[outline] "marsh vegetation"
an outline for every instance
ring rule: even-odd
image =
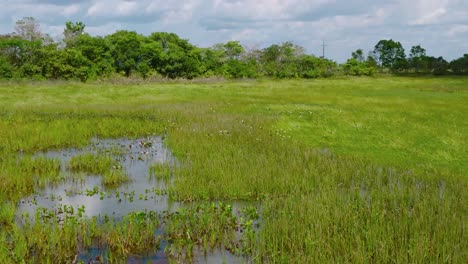
[[[468,95],[467,78],[360,78],[277,81],[190,82],[150,83],[138,85],[113,85],[105,83],[0,83],[0,258],[8,262],[44,263],[145,261],[202,262],[211,257],[219,262],[296,263],[442,262],[463,263],[467,261],[467,189]]]

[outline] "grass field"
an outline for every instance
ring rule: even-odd
[[[35,159],[32,155],[38,151],[71,147],[84,147],[94,138],[140,137],[150,135],[161,135],[180,163],[167,190],[171,200],[206,204],[213,201],[241,201],[259,204],[260,228],[246,239],[239,254],[247,254],[250,261],[268,263],[445,263],[466,263],[468,259],[468,174],[468,79],[451,77],[437,78],[407,78],[389,77],[275,81],[271,80],[219,82],[187,81],[149,84],[117,85],[106,83],[0,83],[0,259],[33,261],[42,259],[51,262],[69,261],[76,252],[76,241],[95,238],[109,232],[104,228],[91,234],[80,234],[78,225],[94,225],[88,222],[73,222],[59,226],[45,223],[22,227],[15,222],[16,203],[22,198],[36,192],[47,183],[60,181],[60,170],[55,160]],[[214,211],[222,216],[212,236],[228,229],[231,217],[223,206],[215,210],[204,204],[198,211],[204,217],[213,217]],[[196,224],[187,231],[198,235],[201,242],[208,235],[195,231],[206,227]],[[120,235],[115,232],[106,236],[108,245],[114,245]],[[141,227],[142,231],[158,224],[150,219]],[[145,246],[158,244],[143,233]],[[139,248],[137,243],[126,243],[129,248]],[[190,221],[181,217],[173,217],[174,221]],[[58,249],[63,255],[49,255]],[[57,243],[57,236],[65,237],[64,241]],[[55,243],[56,247],[40,246]]]

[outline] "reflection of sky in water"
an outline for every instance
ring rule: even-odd
[[[18,212],[28,212],[33,215],[38,207],[44,207],[50,209],[56,208],[60,205],[70,205],[77,208],[85,205],[85,216],[102,216],[106,215],[120,217],[134,211],[159,211],[170,210],[173,206],[177,207],[177,203],[171,203],[166,195],[155,195],[152,188],[161,189],[165,188],[164,183],[149,179],[149,169],[151,164],[160,163],[169,163],[174,164],[175,160],[171,153],[163,144],[161,138],[157,137],[132,140],[122,139],[93,140],[90,146],[83,149],[67,149],[60,151],[48,151],[37,155],[61,160],[62,170],[65,174],[71,177],[71,172],[67,171],[66,167],[71,157],[88,153],[98,153],[110,149],[117,150],[124,155],[112,155],[123,167],[130,177],[131,181],[115,189],[107,190],[101,186],[101,176],[91,176],[85,177],[83,182],[68,181],[55,187],[48,187],[36,195],[22,200]],[[99,189],[99,193],[92,196],[86,196],[86,190],[93,190],[96,185]],[[129,196],[125,197],[124,193],[134,192],[133,201],[130,201]],[[139,142],[151,142],[151,147],[145,147]],[[37,205],[31,203],[35,197]],[[106,192],[102,200],[101,192]]]
[[[59,151],[53,150],[36,154],[39,156],[61,160],[62,172],[71,179],[56,186],[50,186],[42,190],[37,194],[24,199],[20,202],[18,211],[20,215],[26,212],[32,217],[40,206],[49,209],[55,209],[62,205],[72,206],[76,209],[85,205],[85,216],[107,216],[119,218],[135,211],[155,211],[159,212],[178,209],[182,205],[169,200],[168,195],[155,195],[152,189],[166,189],[165,184],[150,178],[149,168],[151,164],[162,163],[177,164],[171,152],[164,146],[160,137],[152,137],[140,139],[108,139],[104,140],[94,139],[89,146],[83,149],[70,148]],[[127,173],[131,180],[115,189],[104,189],[101,185],[101,177],[97,175],[83,175],[84,180],[72,181],[73,174],[66,169],[68,163],[73,156],[89,153],[100,153],[107,149],[119,150],[122,155],[110,155],[119,162]],[[216,249],[206,255],[202,252],[195,250],[194,263],[242,263],[246,261],[224,250]],[[167,241],[161,241],[161,248],[148,256],[131,256],[124,262],[129,263],[168,263],[164,251]],[[78,260],[86,263],[100,255],[105,257],[107,253],[99,248],[89,248],[79,253]],[[97,185],[99,193],[86,197],[86,190],[93,190]],[[139,142],[151,142],[151,147],[145,147]],[[132,202],[124,193],[134,193]],[[241,204],[233,203],[233,208],[238,209]],[[102,200],[101,192],[105,193]],[[156,230],[160,234],[163,230]]]

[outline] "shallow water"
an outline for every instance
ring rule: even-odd
[[[150,165],[158,163],[167,163],[177,167],[177,162],[171,152],[163,143],[161,137],[148,137],[137,139],[93,139],[90,145],[81,149],[72,148],[61,150],[54,150],[37,153],[35,157],[42,157],[60,160],[62,173],[66,176],[67,180],[59,184],[49,186],[34,195],[21,200],[17,210],[21,218],[28,215],[32,219],[38,208],[45,208],[49,210],[54,210],[65,205],[72,206],[76,209],[84,206],[84,217],[97,217],[101,219],[106,216],[118,219],[132,212],[151,211],[160,213],[174,211],[184,205],[170,200],[167,194],[159,192],[166,189],[166,184],[162,181],[156,181],[150,174]],[[74,172],[67,169],[67,165],[72,157],[89,153],[109,155],[119,163],[130,178],[129,182],[113,189],[107,189],[101,186],[101,176]],[[236,256],[225,250],[216,249],[208,254],[199,251],[194,252],[194,263],[246,263],[245,259]],[[161,246],[159,250],[146,256],[132,256],[127,258],[126,263],[166,263],[168,260],[163,252],[168,241],[161,241]],[[78,253],[78,260],[86,263],[98,256],[105,256],[109,253],[104,251],[100,248],[89,248]],[[161,228],[154,233],[162,234]],[[240,207],[233,202],[233,208]]]
[[[56,186],[49,186],[37,194],[22,200],[19,208],[19,212],[28,212],[32,216],[40,206],[51,209],[61,205],[73,206],[75,208],[85,205],[85,216],[89,217],[106,215],[118,218],[131,212],[144,211],[153,211],[160,212],[173,209],[178,207],[178,203],[170,202],[167,195],[156,195],[153,190],[167,188],[163,182],[157,182],[149,176],[150,165],[156,163],[176,163],[172,153],[163,145],[161,138],[157,137],[141,139],[122,139],[102,140],[94,139],[91,145],[83,149],[65,149],[61,151],[50,151],[36,154],[36,155],[60,160],[62,171],[70,179]],[[76,178],[76,173],[66,169],[68,163],[73,156],[89,153],[100,153],[100,151],[110,155],[121,164],[131,180],[117,188],[111,190],[101,187],[101,177],[94,175],[84,175],[83,180],[72,180],[74,173]],[[151,143],[151,147],[144,147],[140,142]],[[89,193],[95,189],[99,192],[91,196]],[[110,152],[105,152],[113,149],[116,155]]]

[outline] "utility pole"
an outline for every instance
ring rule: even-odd
[[[321,44],[322,48],[322,58],[325,58],[325,48],[327,45],[326,46],[324,41],[322,41],[322,46]]]

